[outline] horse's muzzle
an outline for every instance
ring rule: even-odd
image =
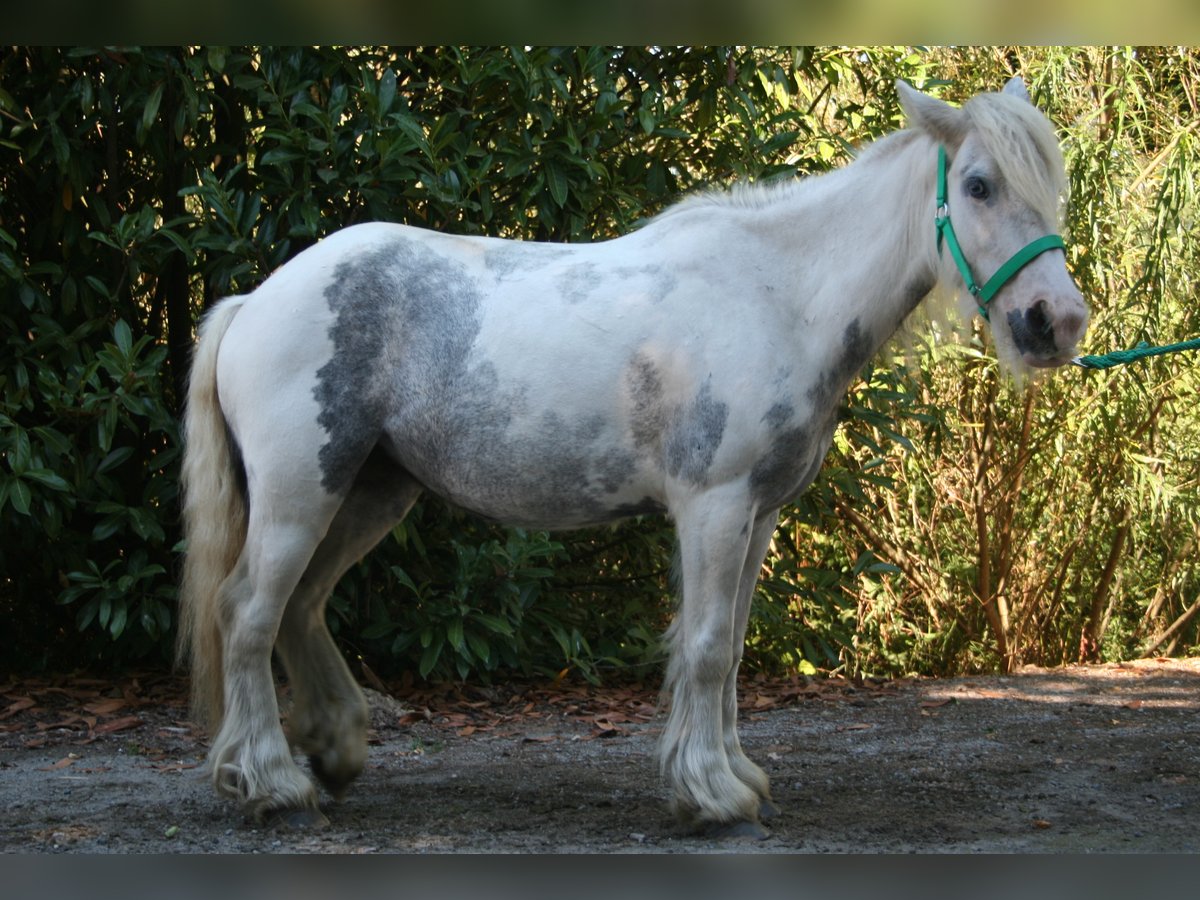
[[[1015,346],[1026,365],[1037,368],[1057,367],[1067,363],[1075,356],[1077,346],[1087,328],[1087,311],[1081,298],[1063,298],[1055,303],[1041,298],[1024,310],[1013,310],[1008,313],[1007,320]]]

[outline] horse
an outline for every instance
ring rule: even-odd
[[[957,107],[897,81],[906,127],[870,143],[844,167],[784,184],[696,193],[613,240],[560,244],[449,234],[396,224],[368,223],[339,229],[284,264],[251,293],[221,300],[203,319],[194,353],[184,422],[183,515],[187,547],[181,586],[180,656],[190,668],[196,714],[213,734],[206,769],[218,793],[236,799],[248,815],[300,827],[326,824],[317,789],[292,756],[307,755],[313,776],[337,799],[366,764],[367,704],[325,625],[324,603],[342,574],[386,536],[424,491],[494,522],[537,529],[571,529],[656,513],[673,519],[681,584],[662,691],[668,710],[657,754],[673,811],[688,830],[704,834],[761,836],[774,804],[767,775],[742,751],[737,730],[737,676],[752,595],[781,509],[813,481],[831,443],[840,399],[853,379],[926,297],[940,293],[975,300],[989,322],[998,357],[1016,374],[1069,362],[1089,319],[1056,232],[1066,188],[1063,160],[1054,131],[1018,77]],[[284,731],[273,685],[272,650],[285,668],[294,698]],[[986,299],[973,276],[990,274]]]

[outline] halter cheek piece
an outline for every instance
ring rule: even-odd
[[[1049,234],[1034,240],[1018,251],[996,270],[981,289],[977,283],[963,254],[950,219],[947,197],[947,160],[944,146],[939,146],[937,189],[937,207],[935,215],[938,254],[942,253],[943,241],[947,245],[969,291],[976,299],[978,309],[984,320],[989,320],[987,305],[999,290],[1027,264],[1042,253],[1054,249],[1066,249],[1060,234]]]

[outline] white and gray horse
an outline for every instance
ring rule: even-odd
[[[666,676],[670,705],[661,742],[661,768],[680,818],[698,831],[757,834],[772,805],[767,775],[742,752],[737,733],[736,679],[752,593],[779,514],[814,478],[830,444],[840,398],[855,375],[934,289],[972,295],[990,320],[997,352],[1011,368],[1057,366],[1069,360],[1086,328],[1087,310],[1067,270],[1057,228],[1065,187],[1063,161],[1053,130],[1016,78],[1002,92],[979,95],[958,108],[898,84],[909,127],[874,143],[843,169],[780,186],[688,198],[624,237],[588,244],[558,245],[450,235],[392,224],[368,224],[342,229],[288,262],[251,294],[223,300],[205,319],[195,353],[186,418],[185,520],[188,548],[182,586],[181,652],[190,661],[197,708],[214,732],[208,763],[215,786],[251,813],[301,824],[321,823],[317,790],[293,759],[293,747],[307,755],[317,779],[336,796],[362,771],[366,758],[367,705],[325,626],[324,603],[340,576],[387,534],[425,490],[495,522],[563,530],[657,512],[672,517],[677,531],[682,589]],[[271,670],[275,650],[295,692],[285,736]]]

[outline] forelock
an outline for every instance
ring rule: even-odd
[[[1067,185],[1061,148],[1050,122],[1038,109],[1024,99],[1001,93],[988,93],[972,98],[963,107],[971,125],[998,166],[1005,180],[1021,200],[1045,217],[1046,221],[1060,224],[1062,203],[1066,198]]]

